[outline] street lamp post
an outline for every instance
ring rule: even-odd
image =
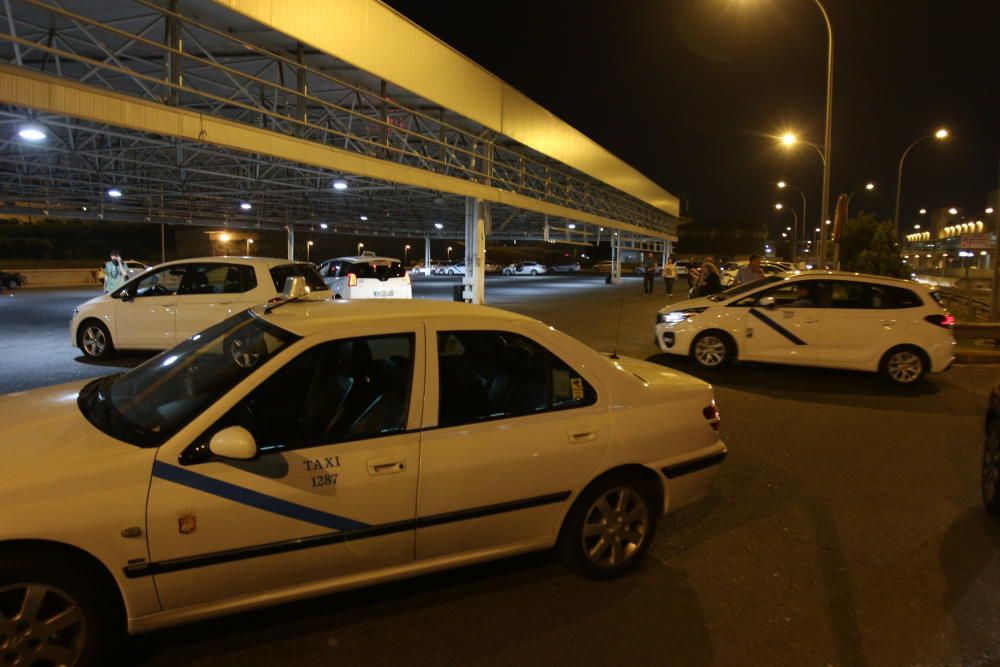
[[[855,194],[859,193],[862,189],[869,192],[874,191],[876,187],[873,182],[867,182],[862,188],[858,188],[851,192],[848,197],[847,203],[848,219],[849,217],[849,212],[851,200]]]
[[[798,217],[796,212],[793,207],[787,209],[793,214],[793,225],[791,229],[792,233],[792,262],[795,263],[797,255],[797,250],[796,246],[797,242]],[[786,210],[782,203],[775,204],[775,209],[779,211]]]
[[[901,188],[901,183],[904,161],[910,150],[923,141],[932,138],[942,140],[948,137],[949,133],[947,129],[941,128],[932,135],[921,136],[910,144],[904,151],[901,156],[898,167],[897,185],[896,192],[896,200],[893,220],[894,228],[898,236],[901,235],[900,220]]]
[[[311,248],[314,244],[314,242],[310,240],[311,241],[307,241],[307,262],[311,261],[310,260]]]
[[[364,248],[364,243],[360,241],[357,245],[357,255],[360,256],[363,248]]]
[[[802,201],[802,238],[804,241],[805,235],[805,229],[807,218],[807,199],[803,190],[784,181],[779,181],[776,186],[780,189],[784,189],[789,188],[795,190],[800,194]]]
[[[404,263],[403,261],[404,269],[407,265],[407,262],[408,252],[411,248],[412,247],[408,244],[407,243],[404,247]]]
[[[246,255],[250,257],[250,246],[254,243],[254,239],[249,238],[247,239],[246,240]]]
[[[450,262],[451,253],[453,249],[451,246],[448,246],[447,249],[447,260]]]

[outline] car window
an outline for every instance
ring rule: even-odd
[[[310,291],[328,291],[329,287],[325,283],[313,264],[299,262],[277,266],[270,269],[270,273],[276,292],[280,294],[283,292],[286,279],[290,277],[300,276],[305,278],[306,284]]]
[[[248,291],[256,286],[256,279],[252,267],[243,265],[216,263],[190,264],[181,283],[178,293],[182,295],[193,294],[225,294],[242,293]]]
[[[187,269],[187,265],[174,265],[149,274],[138,280],[134,287],[129,288],[134,297],[146,297],[169,296],[176,294],[180,287]]]
[[[494,419],[532,414],[593,404],[597,397],[594,388],[567,364],[540,345],[524,336],[502,331],[453,331],[438,333],[439,377],[439,425],[443,427]]]
[[[799,308],[830,307],[829,285],[823,281],[813,280],[800,280],[798,281],[784,281],[776,286],[752,296],[752,302],[744,305],[754,305],[758,304],[763,297],[772,297],[775,301],[775,305],[781,307]]]
[[[250,432],[261,450],[292,449],[327,444],[400,432],[405,429],[411,387],[415,338],[411,332],[390,335],[339,340],[317,345],[301,353],[254,390],[206,432],[196,450],[203,452],[211,435],[228,426],[240,425]]]
[[[888,309],[910,308],[923,306],[923,300],[914,292],[908,289],[893,286],[877,285],[872,285],[873,295],[873,308]]]
[[[775,276],[769,276],[751,282],[735,286],[721,292],[712,295],[708,297],[710,301],[721,302],[745,294],[749,292],[753,292],[769,284],[779,282],[784,279]],[[752,296],[729,305],[740,306],[752,305],[760,294],[753,294]]]
[[[360,262],[352,264],[350,270],[356,274],[358,278],[369,278],[382,279],[403,277],[405,271],[399,261],[385,262],[387,261],[374,261],[372,262]],[[455,267],[459,268],[465,265],[456,264]]]

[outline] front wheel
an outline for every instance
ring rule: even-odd
[[[734,346],[728,336],[715,332],[706,332],[699,335],[692,344],[691,355],[694,361],[702,367],[712,369],[725,367],[731,364],[735,355]]]
[[[54,554],[26,552],[0,556],[0,651],[4,664],[32,666],[39,665],[67,665],[85,667],[108,664],[107,659],[124,633],[121,613],[96,576],[77,575],[84,570],[68,567],[65,558]]]
[[[909,346],[901,346],[888,351],[882,358],[879,369],[882,376],[888,381],[898,385],[910,385],[919,382],[924,376],[927,370],[926,358],[919,349]]]
[[[559,547],[565,563],[572,569],[591,578],[608,579],[619,576],[635,568],[648,550],[654,534],[659,509],[649,483],[636,474],[621,473],[610,475],[598,481],[582,493],[568,514],[561,534]]]
[[[86,357],[93,360],[103,360],[113,356],[114,348],[110,332],[104,324],[97,320],[88,320],[82,326],[78,338],[78,346]]]
[[[983,454],[982,471],[982,496],[985,507],[991,513],[1000,517],[1000,426],[996,417],[992,417],[988,422]]]
[[[8,281],[7,286],[10,290],[14,290],[16,288],[20,286],[17,280],[12,278]]]
[[[532,270],[529,275],[536,276],[538,275],[538,272],[536,270]]]

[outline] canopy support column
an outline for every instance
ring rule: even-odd
[[[290,260],[294,260],[294,246],[295,242],[294,229],[293,225],[285,225],[285,229],[287,236],[287,258]]]
[[[431,253],[431,243],[430,234],[424,236],[424,274],[428,276],[431,275],[432,262]]]
[[[485,247],[486,235],[490,222],[490,203],[477,198],[466,197],[465,234],[465,273],[463,279],[463,296],[465,301],[476,304],[485,304],[484,294],[485,270]]]

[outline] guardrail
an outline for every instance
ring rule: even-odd
[[[979,300],[958,293],[940,289],[939,293],[945,306],[951,308],[953,304],[957,304],[971,310],[976,323],[989,322],[992,315],[992,310],[991,305]]]
[[[981,322],[973,323],[965,322],[963,323],[956,323],[953,328],[953,333],[956,339],[992,339],[997,342],[1000,342],[1000,322]]]

